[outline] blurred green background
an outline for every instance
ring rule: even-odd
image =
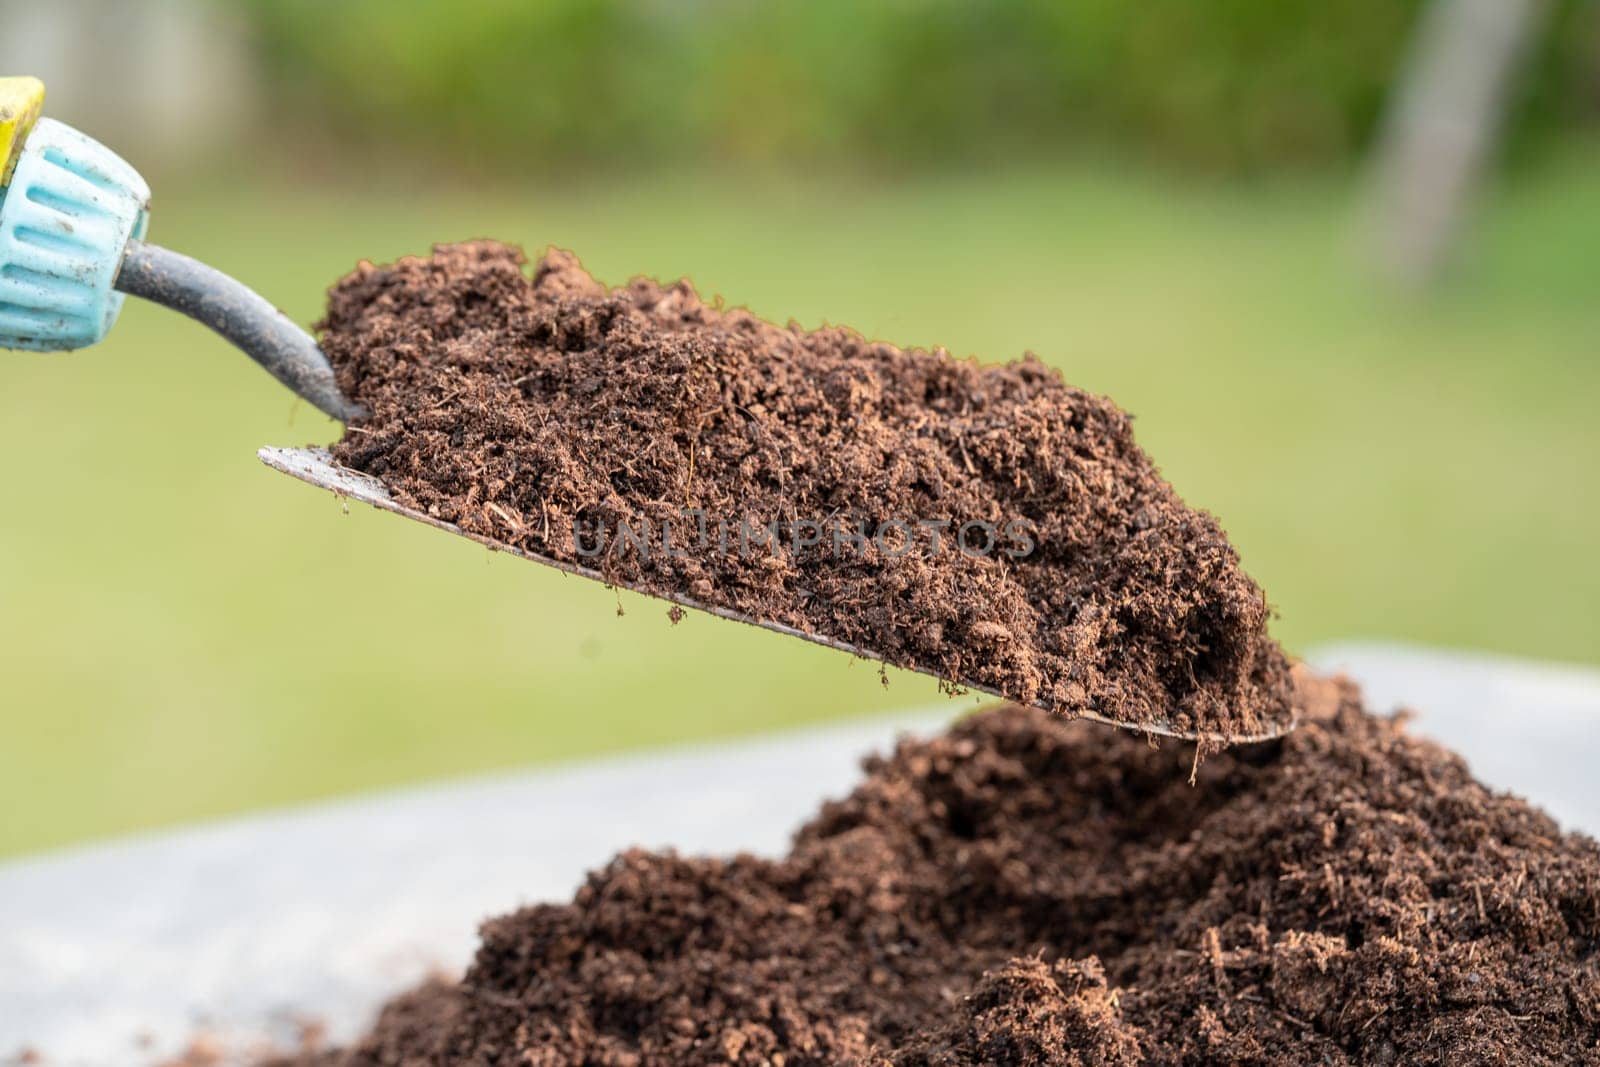
[[[578,2],[467,5],[257,0],[224,13],[208,4],[121,5],[133,28],[173,21],[161,68],[184,87],[148,107],[69,87],[65,114],[143,167],[157,191],[152,237],[248,280],[302,322],[317,318],[324,289],[359,258],[385,259],[472,235],[573,248],[599,277],[681,276],[772,318],[849,323],[874,336],[1003,360],[1028,349],[1136,413],[1139,436],[1186,498],[1217,513],[1281,613],[1276,631],[1293,650],[1340,638],[1375,637],[1600,662],[1600,572],[1591,553],[1599,513],[1600,143],[1594,136],[1593,5],[1559,5],[1517,90],[1508,142],[1448,272],[1426,293],[1386,288],[1370,269],[1356,232],[1376,125],[1399,68],[1417,3],[887,4],[864,13],[854,5]],[[0,357],[0,447],[9,458],[0,518],[0,854],[386,785],[937,702],[936,685],[824,650],[695,614],[671,627],[663,605],[534,567],[329,497],[259,466],[258,445],[327,443],[338,431],[231,349],[172,313],[131,303],[110,341],[77,355]],[[244,102],[224,120],[184,108],[223,96]]]

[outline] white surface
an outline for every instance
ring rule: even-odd
[[[125,1064],[174,1053],[199,1031],[241,1048],[260,1035],[292,1040],[294,1015],[329,1021],[333,1036],[350,1035],[384,997],[442,967],[456,969],[470,959],[479,920],[530,902],[569,897],[585,873],[630,844],[705,852],[745,849],[778,854],[821,796],[845,793],[858,777],[857,758],[906,728],[936,726],[957,710],[953,704],[935,711],[768,736],[758,740],[688,748],[392,792],[290,812],[238,819],[0,866],[0,1059],[25,1045],[48,1055],[48,1064]]]
[[[1437,738],[1467,758],[1476,777],[1489,785],[1528,797],[1568,828],[1600,834],[1600,781],[1594,762],[1600,754],[1600,671],[1590,667],[1537,663],[1479,653],[1451,652],[1381,644],[1347,644],[1324,647],[1311,660],[1323,670],[1342,670],[1361,682],[1371,709],[1383,711],[1408,706],[1418,713],[1412,729]]]
[[[0,866],[0,1057],[26,1046],[45,1052],[51,1065],[145,1062],[180,1048],[199,1030],[239,1048],[264,1035],[288,1037],[296,1015],[328,1021],[335,1037],[354,1032],[384,997],[438,967],[458,968],[470,957],[478,920],[531,901],[567,898],[586,871],[627,845],[674,846],[684,851],[783,851],[789,834],[824,797],[845,792],[858,777],[857,758],[907,729],[933,729],[957,710],[954,704],[929,711],[723,744],[421,788],[96,846]],[[1386,646],[1349,645],[1325,650],[1313,662],[1347,670],[1363,681],[1377,710],[1407,703],[1422,710],[1415,727],[1463,751],[1486,782],[1527,794],[1575,828],[1600,829],[1600,790],[1590,784],[1590,763],[1600,743],[1600,671]]]

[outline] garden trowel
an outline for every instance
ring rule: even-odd
[[[339,391],[332,369],[314,339],[279,310],[239,282],[195,260],[146,242],[151,190],[137,171],[110,150],[66,125],[41,116],[45,87],[34,78],[0,78],[0,348],[58,351],[84,348],[102,340],[116,321],[126,293],[151,300],[202,322],[249,356],[290,389],[329,416],[347,423],[363,413]],[[258,455],[268,466],[330,491],[567,572],[606,582],[596,571],[502,545],[403,505],[375,478],[337,465],[326,450],[263,448]],[[673,594],[653,594],[689,607],[881,661],[881,653]],[[1282,734],[1292,723],[1254,737],[1199,737],[1163,721],[1133,726],[1144,733],[1215,742],[1260,742]],[[1082,717],[1114,725],[1128,725],[1089,712]]]

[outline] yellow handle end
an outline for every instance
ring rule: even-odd
[[[39,79],[31,77],[0,77],[0,189],[8,184],[24,142],[41,113],[45,95],[45,86]]]

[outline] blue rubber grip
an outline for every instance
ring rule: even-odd
[[[118,317],[124,298],[113,286],[130,239],[142,239],[148,224],[150,190],[140,175],[121,158],[92,139],[56,121],[41,118],[28,137],[8,187],[0,191],[0,347],[45,351],[71,350],[95,344],[105,336]]]

